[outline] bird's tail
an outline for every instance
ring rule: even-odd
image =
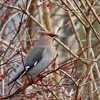
[[[24,71],[24,67],[25,66],[21,65],[16,69],[15,73],[14,70],[11,74],[11,77],[8,83],[8,85],[9,85],[18,79]]]

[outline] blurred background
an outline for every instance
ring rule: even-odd
[[[22,100],[60,100],[100,100],[100,32],[100,0],[0,0],[0,99],[8,99],[17,100],[15,99]],[[54,32],[58,36],[54,43],[56,59],[54,64],[51,65],[46,69],[42,72],[41,77],[44,76],[36,82],[32,84],[28,84],[26,76],[19,80],[23,84],[21,85],[14,83],[13,85],[9,86],[6,85],[12,75],[12,72],[16,72],[16,70],[22,62],[22,58],[32,49],[36,40],[39,39],[38,35],[38,31],[45,31]]]

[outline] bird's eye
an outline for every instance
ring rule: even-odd
[[[57,35],[53,34],[49,34],[50,37],[57,37]]]

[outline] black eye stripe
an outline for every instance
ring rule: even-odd
[[[47,34],[51,37],[57,37],[57,35],[49,34]]]

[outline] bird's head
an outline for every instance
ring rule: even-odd
[[[47,35],[53,38],[53,37],[57,37],[57,35],[55,33],[51,32],[49,34],[49,31]]]
[[[43,36],[44,34],[44,36],[48,36],[52,38],[58,37],[57,36],[54,32],[50,32],[40,31],[38,33]]]

